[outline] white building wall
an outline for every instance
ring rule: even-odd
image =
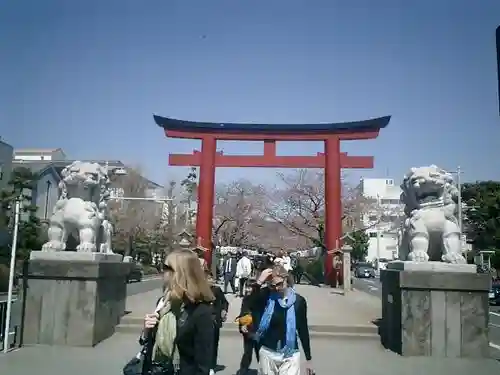
[[[364,214],[362,219],[364,227],[370,238],[368,252],[366,260],[370,262],[375,262],[377,258],[389,261],[397,258],[399,241],[398,236],[399,223],[403,213],[403,206],[400,202],[401,189],[398,182],[391,178],[367,178],[361,180],[359,188],[362,196],[374,202]]]

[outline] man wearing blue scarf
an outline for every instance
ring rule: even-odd
[[[256,331],[253,336],[260,348],[259,352],[261,371],[262,375],[300,375],[300,354],[297,337],[301,342],[307,362],[307,374],[312,375],[312,370],[310,342],[307,319],[307,304],[305,299],[295,292],[292,284],[293,280],[283,266],[276,266],[271,269],[267,269],[262,272],[257,282],[262,287],[255,290],[249,302],[259,318],[255,325]]]

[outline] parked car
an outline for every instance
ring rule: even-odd
[[[127,283],[136,282],[141,282],[144,274],[142,268],[139,264],[134,264],[127,278]]]
[[[359,263],[356,267],[354,273],[356,278],[375,278],[375,271],[373,267],[369,264],[365,263]]]
[[[490,304],[497,305],[499,305],[500,303],[500,280],[495,280],[497,281],[493,281],[492,284],[491,288],[489,292],[489,300]]]

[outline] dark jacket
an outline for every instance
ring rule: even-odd
[[[278,350],[278,343],[282,343],[286,342],[286,311],[276,302],[270,325],[268,329],[259,340],[259,345],[266,347],[273,350]],[[301,342],[304,353],[307,361],[311,359],[310,337],[309,334],[307,316],[307,304],[305,298],[296,293],[295,309],[296,317],[296,325],[297,335]],[[254,324],[254,330],[257,330],[263,313],[270,295],[270,289],[266,287],[257,289],[250,295],[248,304],[255,315]],[[298,341],[295,346],[298,348]]]
[[[214,341],[213,306],[208,303],[198,303],[196,304],[188,304],[185,309],[185,313],[180,316],[177,323],[177,333],[176,342],[180,357],[180,370],[179,375],[208,375],[212,364],[212,357]]]
[[[252,289],[252,290],[250,294],[245,295],[242,300],[239,317],[249,314],[253,317],[252,318],[253,323],[251,327],[248,327],[250,331],[253,331],[255,327],[255,322],[260,320],[259,313],[259,311],[254,311],[256,310],[252,308],[252,302],[254,298],[253,295],[255,293],[260,289],[260,285],[256,284],[251,285]]]
[[[176,344],[178,349],[180,360],[180,370],[177,375],[208,375],[212,365],[212,356],[214,341],[213,306],[209,303],[188,303],[185,307],[184,311],[177,319],[177,329]],[[146,345],[146,338],[143,332],[139,341],[141,345]],[[153,332],[153,343],[156,336]]]
[[[213,307],[214,323],[215,321],[216,326],[221,327],[223,322],[222,319],[222,310],[227,312],[229,307],[229,303],[220,287],[213,285],[211,288],[213,293],[215,297],[215,301],[212,303]]]
[[[234,257],[226,259],[225,259],[223,263],[223,270],[222,270],[224,275],[234,276],[236,273],[236,269],[238,260]],[[231,262],[230,267],[228,272],[226,271],[229,259]]]

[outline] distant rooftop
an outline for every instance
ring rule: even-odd
[[[72,163],[77,160],[13,160],[13,168],[20,167],[24,167],[28,168],[33,172],[40,173],[49,168],[54,168],[56,172],[60,175],[60,174],[64,168]],[[84,162],[97,163],[104,166],[107,162],[109,167],[114,168],[127,168],[127,166],[122,162],[118,160],[78,160]],[[163,186],[157,183],[150,180],[143,176],[144,179],[154,188],[162,188]]]
[[[52,153],[60,151],[60,152],[64,153],[62,149],[60,148],[36,149],[37,148],[29,149],[31,148],[27,148],[25,149],[15,149],[14,152],[16,154],[43,154]]]

